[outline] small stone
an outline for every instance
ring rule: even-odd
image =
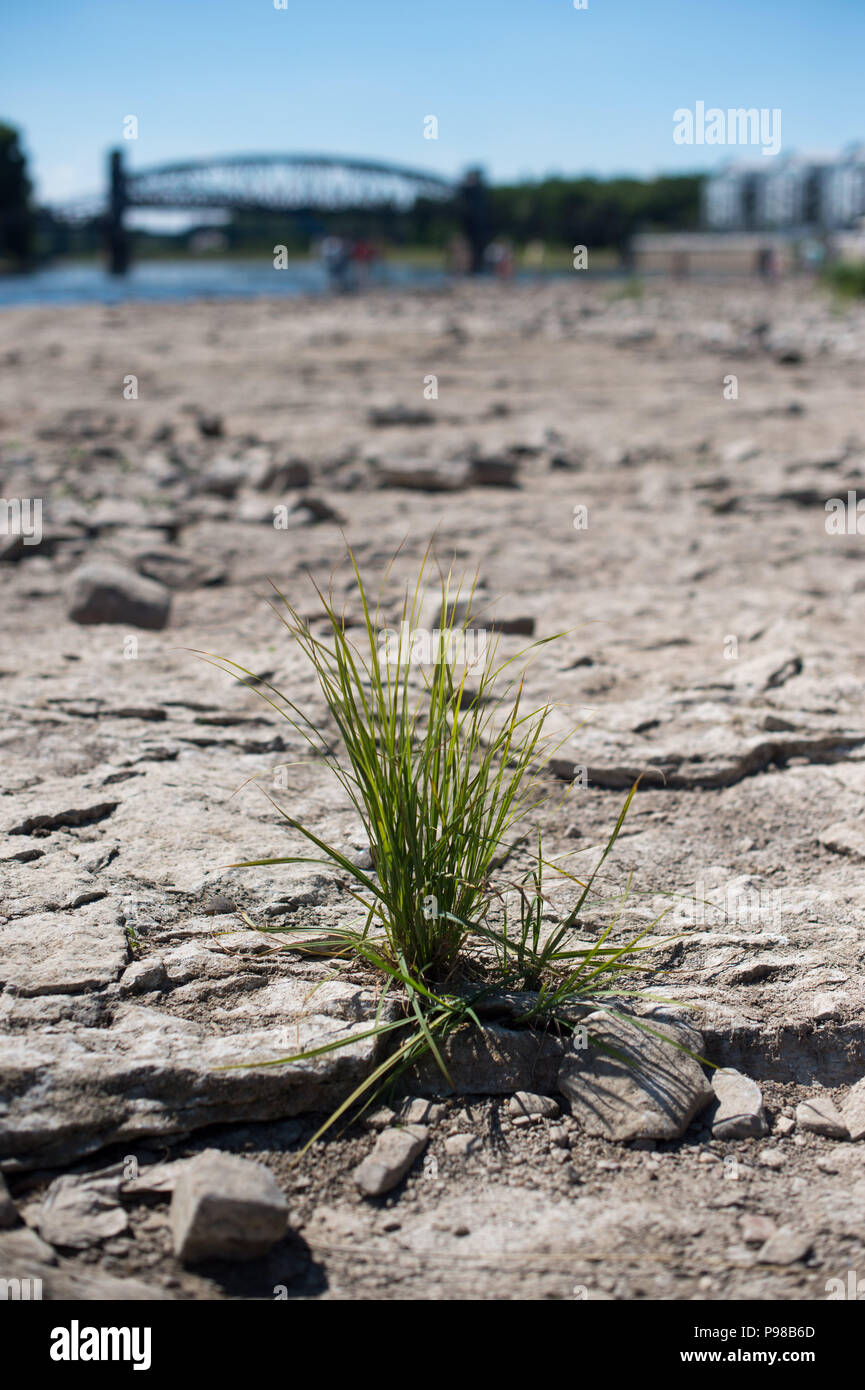
[[[218,415],[210,413],[203,413],[198,416],[197,423],[199,431],[203,437],[212,438],[218,438],[223,436],[224,432],[223,418]]]
[[[205,896],[202,905],[202,911],[207,915],[226,915],[235,912],[235,904],[233,900],[221,892],[215,892]]]
[[[51,1183],[41,1203],[37,1217],[40,1234],[49,1244],[63,1248],[84,1249],[120,1234],[128,1228],[128,1218],[119,1200],[120,1176],[119,1167],[102,1174],[88,1175],[65,1174]]]
[[[152,957],[146,959],[135,961],[125,970],[119,982],[119,986],[121,994],[130,994],[145,993],[164,989],[169,981],[165,966],[161,958]]]
[[[387,1128],[393,1123],[396,1118],[396,1112],[387,1107],[381,1107],[370,1114],[366,1117],[365,1121],[366,1127],[381,1131]]]
[[[560,1108],[557,1102],[552,1097],[520,1091],[510,1098],[507,1109],[509,1114],[515,1116],[531,1116],[535,1115],[550,1118],[557,1117],[560,1113]]]
[[[740,1228],[743,1241],[747,1244],[758,1244],[762,1245],[774,1235],[777,1229],[775,1223],[769,1218],[763,1215],[749,1213],[743,1215],[740,1219]]]
[[[757,1255],[759,1263],[787,1265],[799,1262],[806,1258],[812,1247],[812,1239],[789,1226],[783,1226],[767,1239]]]
[[[785,1156],[780,1150],[766,1148],[760,1154],[758,1160],[760,1166],[775,1170],[779,1170],[784,1167],[786,1160]]]
[[[762,1137],[767,1133],[767,1125],[760,1088],[752,1079],[733,1069],[718,1069],[712,1076],[712,1086],[719,1103],[712,1122],[713,1137],[726,1140]]]
[[[170,1213],[174,1252],[182,1261],[189,1262],[212,1258],[249,1259],[262,1256],[285,1235],[288,1222],[287,1202],[272,1173],[261,1163],[213,1150],[206,1150],[187,1163],[175,1184]]]
[[[799,1129],[827,1137],[841,1139],[848,1139],[849,1135],[844,1121],[829,1097],[819,1096],[798,1104],[796,1112],[796,1122]]]
[[[8,1190],[5,1179],[0,1172],[0,1230],[12,1228],[18,1224],[19,1216],[15,1205]]]
[[[570,1137],[566,1130],[560,1127],[555,1127],[550,1130],[550,1143],[554,1146],[563,1149],[569,1149],[571,1141]]]
[[[428,1122],[432,1106],[430,1100],[418,1097],[411,1100],[401,1113],[400,1119],[402,1123],[422,1125]]]
[[[355,1170],[355,1180],[365,1196],[375,1197],[392,1190],[402,1179],[417,1158],[423,1151],[428,1141],[428,1130],[423,1126],[417,1126],[387,1129],[380,1134],[372,1151]]]
[[[168,622],[171,604],[171,593],[160,584],[119,565],[100,561],[84,565],[73,574],[71,584],[71,600],[67,611],[71,620],[83,625],[108,623],[148,629],[163,629]]]
[[[714,1094],[698,1061],[690,1053],[701,1055],[704,1045],[700,1033],[684,1024],[653,1021],[651,1033],[622,1018],[598,1012],[583,1018],[592,1046],[566,1051],[558,1075],[559,1090],[570,1100],[572,1112],[587,1133],[622,1142],[643,1138],[666,1140],[682,1137],[692,1120],[712,1099]],[[603,1050],[604,1046],[624,1055],[624,1059]]]
[[[445,1143],[445,1150],[450,1156],[461,1157],[468,1156],[479,1146],[480,1141],[475,1135],[464,1133],[447,1136]]]
[[[469,486],[472,473],[471,465],[466,459],[447,461],[383,461],[378,471],[378,478],[381,486],[431,492],[457,491]]]
[[[287,490],[309,486],[311,479],[311,473],[308,464],[302,459],[290,458],[282,461],[270,460],[254,472],[252,479],[253,486],[262,491],[283,492]]]
[[[848,1131],[850,1139],[856,1141],[865,1138],[865,1077],[852,1087],[845,1101],[842,1112],[842,1119]]]
[[[136,1176],[121,1180],[120,1191],[122,1196],[130,1196],[141,1198],[170,1196],[188,1160],[178,1160],[171,1162],[151,1164],[138,1171]]]
[[[793,1133],[795,1129],[795,1121],[790,1117],[781,1115],[774,1124],[774,1130],[777,1135],[781,1137],[786,1137]]]
[[[407,426],[426,426],[434,424],[436,418],[433,412],[424,408],[407,406],[401,403],[372,406],[368,411],[368,423],[374,427]]]

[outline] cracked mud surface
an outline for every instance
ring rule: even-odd
[[[573,1133],[557,1159],[547,1123],[514,1130],[498,1098],[454,1099],[432,1128],[428,1156],[387,1199],[361,1200],[351,1174],[372,1143],[360,1127],[288,1167],[312,1121],[370,1065],[369,1043],[287,1075],[277,1070],[214,1072],[221,1063],[276,1055],[362,1024],[374,1006],[374,983],[353,968],[268,955],[238,916],[328,925],[354,916],[340,880],[310,865],[240,872],[223,867],[238,859],[293,853],[296,841],[251,780],[303,755],[300,739],[267,706],[190,653],[229,655],[315,711],[321,699],[266,602],[270,579],[314,613],[306,571],[325,578],[343,555],[340,524],[365,570],[380,573],[404,541],[388,593],[393,610],[434,528],[442,555],[480,576],[482,595],[499,621],[533,620],[537,637],[568,629],[531,667],[529,695],[554,702],[564,741],[549,788],[565,801],[549,817],[549,849],[592,863],[636,774],[644,781],[603,882],[611,895],[634,876],[618,936],[675,904],[655,934],[681,933],[659,952],[658,992],[697,1004],[708,1056],[761,1082],[771,1122],[826,1087],[838,1104],[865,1071],[863,1051],[864,538],[827,533],[825,502],[863,486],[865,309],[840,314],[803,285],[730,285],[653,286],[637,301],[594,287],[461,287],[449,293],[345,301],[7,311],[0,322],[0,478],[4,497],[44,498],[44,542],[2,562],[0,1020],[0,1157],[24,1218],[51,1176],[81,1164],[94,1171],[129,1154],[142,1163],[214,1145],[264,1157],[289,1194],[294,1234],[263,1263],[188,1273],[170,1255],[165,1202],[129,1204],[129,1233],[61,1257],[53,1277],[135,1279],[170,1297],[269,1297],[278,1283],[298,1297],[557,1297],[740,1298],[821,1298],[826,1280],[862,1266],[865,1207],[862,1145],[808,1134],[719,1143],[696,1120],[683,1141],[646,1152]],[[84,561],[119,560],[171,588],[171,622],[162,632],[68,620],[70,578]],[[278,798],[353,856],[366,853],[360,828],[322,772],[294,765]],[[810,1254],[783,1269],[758,1262],[740,1221],[759,1214],[811,1237]],[[371,424],[373,408],[424,405],[429,424]],[[390,485],[405,465],[422,466],[436,491]],[[449,1129],[480,1141],[466,1158],[443,1150]],[[222,416],[222,436],[202,434],[199,413]],[[439,400],[423,403],[423,378],[438,375]],[[333,580],[356,618],[345,566]],[[139,377],[139,400],[121,398],[126,374]],[[607,920],[599,904],[584,923],[589,936]],[[739,399],[723,399],[728,374],[738,376]],[[478,484],[488,478],[515,471],[512,486]],[[783,1153],[778,1169],[760,1163],[764,1149]]]

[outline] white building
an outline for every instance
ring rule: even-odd
[[[706,179],[703,195],[703,221],[706,228],[719,231],[770,230],[802,231],[855,229],[865,216],[865,145],[856,145],[838,155],[793,155],[767,160],[731,163]]]

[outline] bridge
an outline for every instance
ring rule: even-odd
[[[130,264],[130,243],[125,220],[129,208],[219,210],[296,214],[332,213],[347,210],[409,210],[420,197],[454,206],[471,249],[473,268],[479,268],[487,234],[486,192],[479,171],[472,171],[460,183],[428,172],[371,160],[314,154],[252,154],[179,162],[142,170],[127,170],[120,148],[109,152],[109,187],[106,201],[88,199],[65,205],[64,214],[75,219],[102,214],[105,219],[110,272],[123,275]]]

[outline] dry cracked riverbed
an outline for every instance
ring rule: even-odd
[[[41,543],[0,534],[2,744],[0,954],[0,1160],[12,1201],[0,1207],[0,1266],[44,1279],[45,1297],[825,1299],[828,1280],[865,1275],[863,1076],[865,536],[828,531],[826,502],[865,488],[865,308],[838,311],[805,284],[649,285],[641,299],[564,280],[556,286],[460,287],[448,293],[335,301],[7,310],[0,320],[0,479],[3,497],[43,500]],[[374,1062],[371,1042],[287,1068],[218,1070],[361,1031],[376,1005],[376,982],[354,965],[275,953],[245,922],[333,925],[354,916],[343,882],[314,866],[235,871],[228,862],[294,852],[297,843],[252,778],[352,857],[368,853],[359,825],[292,730],[265,705],[191,653],[229,655],[320,714],[321,698],[266,602],[270,579],[314,615],[307,571],[326,579],[349,543],[374,575],[403,544],[386,596],[392,614],[433,530],[442,556],[473,573],[507,644],[568,629],[531,667],[529,694],[555,703],[562,730],[582,722],[550,775],[549,849],[592,863],[636,774],[646,774],[603,883],[612,896],[634,875],[618,939],[671,904],[655,983],[676,1026],[687,1002],[708,1058],[757,1082],[750,1136],[732,1137],[691,1076],[692,1118],[681,1138],[605,1138],[576,1077],[569,1098],[555,1094],[560,1057],[528,1055],[501,1033],[496,1057],[464,1057],[459,1094],[422,1100],[425,1085],[295,1161],[305,1139]],[[236,1180],[266,1228],[255,1258],[209,1259],[189,1233],[209,1180],[224,1197]],[[355,1174],[382,1134],[412,1165],[387,1193],[365,1194]],[[548,1114],[526,1115],[509,1098],[515,1089],[552,1096]],[[344,564],[333,575],[351,621],[358,609]],[[611,912],[598,902],[580,926],[592,941]],[[226,1167],[202,1150],[238,1155],[269,1170]]]

